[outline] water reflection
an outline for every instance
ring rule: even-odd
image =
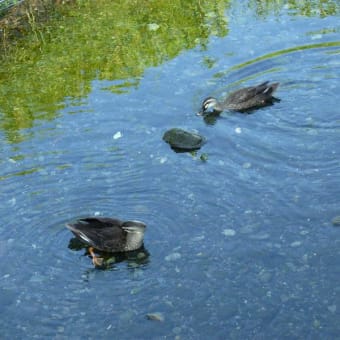
[[[92,81],[97,79],[112,81],[105,88],[116,94],[124,94],[138,87],[145,71],[149,67],[158,66],[166,60],[173,59],[182,52],[199,45],[204,46],[211,35],[223,36],[227,34],[227,24],[224,12],[229,2],[203,0],[196,4],[176,0],[171,3],[158,3],[151,6],[141,6],[137,11],[132,3],[113,3],[109,1],[102,1],[100,8],[89,3],[80,3],[73,7],[56,10],[62,11],[61,17],[65,17],[65,23],[61,25],[59,20],[50,20],[47,28],[35,27],[34,34],[28,37],[27,42],[23,41],[25,53],[15,49],[1,60],[0,101],[1,129],[6,131],[8,140],[13,143],[17,143],[29,137],[18,130],[33,127],[39,119],[50,120],[56,118],[59,110],[63,109],[65,98],[69,98],[72,103],[87,98],[93,87]],[[165,16],[164,13],[173,13]]]
[[[117,264],[121,262],[126,262],[128,268],[135,268],[141,266],[147,265],[150,259],[149,258],[150,254],[147,250],[144,245],[137,250],[133,251],[116,253],[115,254],[98,251],[96,249],[96,254],[103,259],[103,264],[99,269],[114,269]],[[68,245],[68,248],[74,251],[79,251],[85,249],[84,256],[90,257],[90,254],[86,245],[76,238],[71,238]]]

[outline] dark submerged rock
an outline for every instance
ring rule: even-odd
[[[189,132],[185,130],[177,128],[172,128],[164,133],[163,138],[164,141],[170,144],[171,147],[176,151],[180,152],[191,151],[200,149],[205,142],[205,138],[197,133]]]

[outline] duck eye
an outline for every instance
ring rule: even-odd
[[[209,99],[210,100],[205,101],[203,104],[204,109],[206,110],[210,108],[212,105],[213,107],[213,101]]]

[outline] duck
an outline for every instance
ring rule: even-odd
[[[127,252],[136,250],[142,247],[143,243],[144,235],[146,228],[146,224],[140,221],[135,220],[125,221],[116,218],[102,217],[85,217],[87,218],[82,218],[73,223],[67,223],[66,226],[75,236],[78,239],[88,247],[88,251],[92,257],[92,261],[95,267],[101,267],[103,264],[103,259],[96,256],[95,249],[103,252],[112,253]]]
[[[246,87],[235,91],[231,93],[227,96],[223,102],[219,102],[216,98],[212,97],[208,97],[204,99],[201,106],[201,110],[196,115],[219,114],[225,110],[228,110],[242,112],[248,112],[252,110],[271,105],[276,101],[280,101],[272,95],[277,89],[280,83],[271,83],[267,81],[255,86]]]

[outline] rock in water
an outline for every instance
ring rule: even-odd
[[[205,138],[197,133],[189,132],[182,129],[176,128],[172,128],[164,133],[163,138],[164,141],[170,144],[171,147],[176,151],[192,151],[200,149],[205,142]]]

